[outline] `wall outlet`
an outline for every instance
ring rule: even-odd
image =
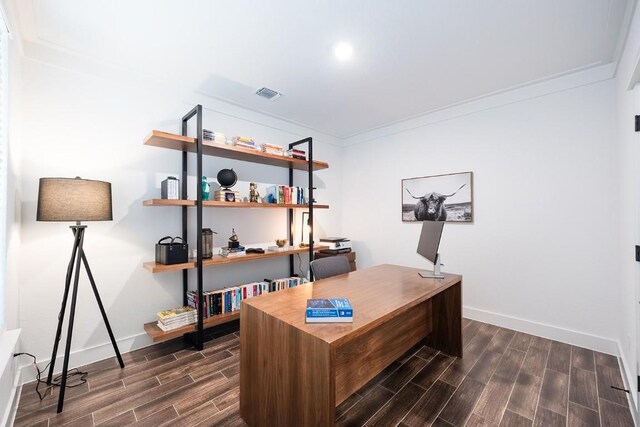
[[[625,340],[626,347],[628,352],[631,352],[631,343],[630,336],[628,335],[626,335]]]

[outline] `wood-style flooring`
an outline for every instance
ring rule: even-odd
[[[464,358],[456,359],[424,346],[417,346],[337,407],[336,425],[341,426],[612,426],[618,427],[633,426],[626,393],[615,388],[624,388],[616,357],[487,324],[464,319]],[[56,415],[57,389],[40,402],[31,383],[23,387],[15,423],[15,427],[36,426],[245,426],[239,415],[239,341],[236,324],[231,329],[217,331],[207,342],[203,351],[198,352],[185,345],[181,339],[155,345],[123,355],[127,367],[121,370],[114,357],[80,368],[89,372],[87,384],[67,390],[63,414]]]

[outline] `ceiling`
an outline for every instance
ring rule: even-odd
[[[13,3],[18,10],[20,33],[29,41],[72,52],[139,73],[143,73],[192,87],[196,91],[343,138],[482,96],[616,61],[626,32],[624,26],[634,0],[385,0],[316,1],[276,0],[181,0],[103,0],[24,0]],[[332,54],[333,44],[348,40],[354,47],[353,59],[339,63]],[[268,102],[253,93],[263,85],[283,93],[280,99]]]

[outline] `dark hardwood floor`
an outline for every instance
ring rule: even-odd
[[[414,348],[337,408],[336,425],[341,426],[591,426],[633,426],[626,393],[612,387],[624,388],[617,359],[612,356],[475,321],[464,320],[464,358],[456,359],[424,346]],[[63,414],[56,415],[57,388],[41,402],[36,395],[34,383],[26,384],[22,390],[15,426],[191,426],[245,426],[238,413],[239,337],[236,329],[229,329],[210,336],[203,351],[196,352],[177,339],[123,355],[127,367],[121,370],[114,357],[80,368],[89,372],[87,384],[67,390]]]

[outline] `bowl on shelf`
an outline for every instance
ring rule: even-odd
[[[286,239],[276,239],[275,242],[277,246],[281,248],[284,247],[287,241]]]

